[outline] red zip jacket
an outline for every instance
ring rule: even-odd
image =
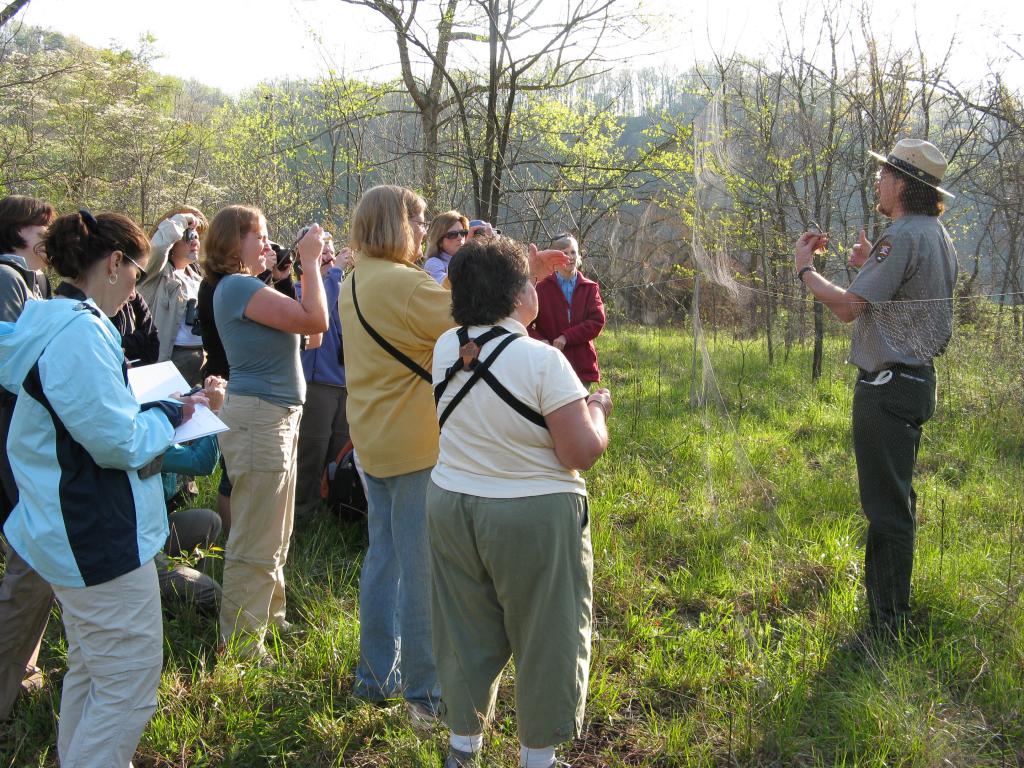
[[[606,318],[598,284],[577,271],[577,280],[570,308],[554,273],[536,284],[539,310],[536,320],[527,328],[531,337],[550,343],[563,334],[567,340],[563,353],[584,384],[601,381],[596,350],[593,341],[600,333],[605,324]]]

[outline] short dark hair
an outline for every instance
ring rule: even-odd
[[[89,271],[92,266],[116,250],[123,251],[127,256],[138,259],[149,254],[150,244],[143,231],[133,220],[119,213],[101,213],[94,216],[86,211],[60,216],[51,224],[43,244],[50,264],[62,277],[74,279]]]
[[[517,298],[530,276],[526,247],[510,238],[491,238],[484,240],[473,239],[459,249],[449,264],[448,275],[451,286],[453,319],[461,325],[491,325],[513,313]]]
[[[28,245],[19,233],[22,228],[32,226],[49,226],[57,216],[52,205],[45,201],[31,197],[19,195],[9,195],[0,200],[0,253],[12,253],[18,249],[24,248]]]
[[[942,194],[932,187],[890,166],[889,171],[902,181],[901,191],[899,197],[902,208],[905,214],[916,214],[937,217],[945,211],[945,204]]]

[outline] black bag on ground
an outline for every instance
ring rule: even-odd
[[[356,520],[364,518],[367,511],[367,502],[362,482],[356,469],[352,441],[348,440],[336,458],[325,467],[321,484],[321,497],[331,511],[343,519]]]

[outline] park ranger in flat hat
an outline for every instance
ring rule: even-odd
[[[955,248],[939,217],[944,210],[944,199],[955,197],[940,186],[948,163],[936,146],[921,139],[902,139],[888,155],[869,153],[881,163],[876,178],[877,211],[892,220],[876,243],[869,243],[863,230],[851,253],[850,266],[861,270],[847,290],[834,284],[815,271],[812,257],[827,246],[827,234],[806,231],[795,245],[795,266],[799,280],[843,322],[855,322],[849,361],[859,369],[853,398],[852,425],[861,503],[868,522],[865,562],[865,580],[872,630],[884,637],[899,637],[908,622],[916,515],[912,476],[924,423],[932,416],[936,404],[933,359],[944,351],[952,332],[952,298],[958,270]]]

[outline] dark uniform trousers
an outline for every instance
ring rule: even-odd
[[[934,413],[936,401],[935,373],[931,366],[917,367],[893,365],[891,378],[883,383],[874,384],[878,374],[862,372],[857,381],[853,399],[852,425],[861,503],[868,522],[865,562],[865,581],[871,620],[873,627],[899,633],[908,618],[916,523],[916,495],[911,481],[920,443],[922,426]]]

